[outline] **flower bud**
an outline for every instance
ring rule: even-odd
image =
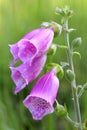
[[[80,46],[82,42],[82,41],[81,37],[78,37],[74,39],[71,44],[72,44],[72,48],[74,49]]]
[[[64,13],[62,9],[57,7],[56,8],[56,13],[63,15],[64,15]]]
[[[66,106],[62,106],[64,105],[57,104],[57,107],[55,109],[56,114],[59,116],[65,117],[67,115],[67,111]]]
[[[61,14],[59,15],[71,17],[73,14],[73,10],[69,10],[71,9],[67,6],[64,6],[62,9],[57,7],[56,9],[56,13]]]
[[[69,82],[70,80],[70,82],[74,80],[75,75],[74,74],[71,70],[68,69],[66,72],[66,76],[68,80]]]
[[[63,9],[63,11],[65,15],[66,16],[71,17],[73,15],[73,11],[72,9],[71,11],[69,6],[65,6]]]

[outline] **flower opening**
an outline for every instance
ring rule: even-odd
[[[28,108],[32,115],[35,120],[40,120],[46,115],[53,112],[54,110],[53,105],[55,101],[57,93],[59,86],[59,81],[55,73],[53,68],[51,71],[43,76],[38,80],[36,84],[33,88],[31,92],[26,98],[23,102],[26,107]]]
[[[40,56],[44,54],[46,54],[47,51],[51,45],[53,38],[54,34],[52,30],[53,29],[38,28],[40,29],[36,29],[32,31],[27,34],[20,40],[15,44],[13,45],[9,45],[10,47],[10,51],[14,58],[14,61],[12,61],[12,65],[14,65],[17,60],[21,60],[23,62],[27,62],[27,61],[31,64],[34,58]]]
[[[35,120],[41,120],[43,117],[44,116],[50,113],[52,113],[54,110],[53,106],[50,105],[50,103],[43,99],[38,97],[30,96],[28,97],[28,99],[26,103],[27,106],[29,107],[29,109],[32,114],[32,115]],[[30,102],[30,103],[29,103]],[[28,105],[29,105],[29,106]]]

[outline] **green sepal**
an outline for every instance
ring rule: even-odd
[[[62,31],[62,26],[59,24],[53,21],[49,22],[43,22],[41,25],[41,27],[48,28],[52,28],[54,32],[54,37],[60,35]]]
[[[63,9],[63,11],[65,15],[66,16],[71,17],[73,14],[74,13],[72,9],[71,11],[69,6],[65,6]]]
[[[82,38],[80,37],[78,37],[74,39],[71,44],[71,48],[74,49],[78,48],[81,44],[82,42]]]
[[[72,81],[74,80],[75,76],[73,72],[71,72],[73,71],[69,69],[65,71],[67,72],[65,73],[66,75],[67,80],[71,82]]]
[[[59,64],[57,67],[58,70],[57,75],[59,79],[62,79],[64,75],[64,73],[63,69]]]
[[[74,31],[75,31],[77,30],[73,28],[69,28],[71,29],[68,29],[69,34],[70,33]]]
[[[53,68],[55,68],[56,72],[56,76],[57,75],[59,79],[63,78],[64,74],[63,68],[58,64],[54,63],[50,63],[46,65],[47,70],[48,72]]]
[[[47,50],[47,55],[55,55],[57,48],[56,44],[52,44],[48,51]]]
[[[60,63],[63,69],[65,67],[70,65],[69,64],[68,62],[67,62],[62,62]]]
[[[62,30],[62,26],[59,24],[53,21],[51,22],[53,29],[54,33],[54,37],[55,37],[61,34]]]
[[[51,22],[43,22],[41,25],[41,27],[48,28],[52,26]]]

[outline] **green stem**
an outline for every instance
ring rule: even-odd
[[[79,127],[79,123],[73,121],[68,115],[68,113],[66,117],[67,121],[68,121],[75,127]]]
[[[74,105],[75,114],[76,116],[76,122],[79,122],[80,126],[78,129],[78,130],[82,130],[82,126],[81,117],[80,110],[79,99],[77,93],[76,83],[76,79],[74,77],[74,79],[71,83],[72,93]],[[72,56],[72,52],[70,46],[69,39],[68,26],[68,17],[65,17],[64,24],[65,39],[65,44],[66,44],[68,48],[67,49],[67,57],[70,68],[75,75],[73,62]]]

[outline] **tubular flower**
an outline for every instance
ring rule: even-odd
[[[20,40],[15,44],[8,45],[10,46],[10,51],[13,56],[15,61],[19,60],[20,59],[18,55],[19,51],[18,43],[22,40]],[[29,40],[37,34],[41,29],[36,29],[26,34],[22,39],[26,39]]]
[[[36,77],[37,79],[37,77],[40,73],[43,68],[46,61],[46,55],[43,55],[39,57],[36,57],[33,61],[31,66],[28,62],[24,63],[17,67],[10,67],[11,71],[12,72],[11,77],[16,85],[16,87],[14,93],[16,94],[20,91],[28,84],[34,80]]]
[[[52,30],[52,29],[39,28],[39,29],[34,30],[31,32],[30,32],[27,34],[19,41],[15,44],[14,45],[10,45],[10,50],[14,58],[14,59],[13,64],[15,63],[14,61],[19,60],[21,60],[23,62],[29,61],[30,65],[31,63],[35,57],[39,56],[45,53],[46,53],[46,52],[49,48],[51,45],[53,38],[54,34]]]
[[[24,105],[28,108],[32,115],[35,120],[40,120],[46,115],[53,112],[54,110],[53,105],[56,98],[57,93],[59,86],[59,81],[57,77],[56,76],[54,69],[52,69],[52,70],[43,76],[38,80],[36,84],[33,88],[30,94],[31,95],[28,95],[24,101],[23,100]]]

